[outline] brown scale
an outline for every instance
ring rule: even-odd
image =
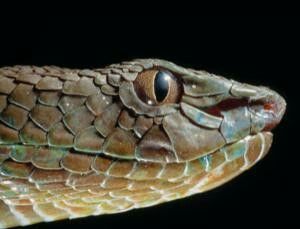
[[[39,102],[44,105],[57,107],[59,101],[61,97],[61,92],[59,91],[43,91],[45,92],[41,92],[39,98]]]
[[[74,136],[66,127],[63,122],[58,122],[58,123],[52,126],[47,135],[48,144],[52,146],[61,147],[65,147],[69,148],[73,146]]]
[[[77,134],[75,139],[74,142],[74,147],[77,151],[93,153],[100,153],[105,139],[102,137],[94,126],[90,126],[82,130]]]
[[[90,126],[93,122],[95,118],[95,116],[90,112],[86,106],[83,105],[79,107],[66,114],[63,118],[63,122],[69,131],[71,131],[71,133],[75,135],[81,131],[82,130]]]
[[[112,97],[110,96],[106,96],[100,92],[97,94],[91,95],[87,98],[86,103],[87,108],[96,116],[100,115],[112,102]]]
[[[130,130],[133,129],[135,122],[135,117],[133,113],[132,115],[132,113],[125,109],[124,111],[123,109],[118,119],[118,123],[120,127],[126,130]]]
[[[14,91],[10,94],[9,98],[8,98],[10,102],[22,107],[25,109],[30,111],[35,105],[36,104],[37,96],[33,89],[33,86],[31,85],[20,83],[15,87]]]

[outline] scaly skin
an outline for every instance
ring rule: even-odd
[[[279,123],[285,111],[285,101],[276,93],[266,88],[243,84],[204,72],[180,67],[167,61],[152,59],[138,60],[112,65],[102,69],[86,70],[74,70],[49,66],[44,67],[18,66],[0,68],[0,227],[5,228],[63,219],[122,212],[135,208],[146,207],[203,192],[221,185],[251,167],[267,153],[272,141],[271,129]],[[176,75],[175,92],[169,92],[170,102],[148,105],[139,95],[145,93],[152,94],[153,90],[150,86],[151,74],[158,69],[168,71]]]

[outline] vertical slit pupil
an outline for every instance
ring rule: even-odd
[[[162,102],[164,100],[168,93],[169,89],[169,83],[170,77],[166,72],[160,71],[156,74],[154,85],[156,99],[158,102]]]

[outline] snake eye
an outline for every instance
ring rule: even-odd
[[[151,69],[153,70],[148,70],[143,72],[139,74],[134,82],[134,87],[137,94],[141,100],[149,105],[160,105],[168,103],[174,103],[178,102],[181,92],[181,85],[178,79],[169,71],[156,69]]]

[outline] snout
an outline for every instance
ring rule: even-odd
[[[258,128],[263,131],[270,131],[279,124],[285,112],[286,108],[286,103],[283,97],[276,92],[267,88],[263,87],[259,87],[257,96],[251,101],[249,108],[251,114],[253,129]],[[256,130],[252,132],[257,132]]]

